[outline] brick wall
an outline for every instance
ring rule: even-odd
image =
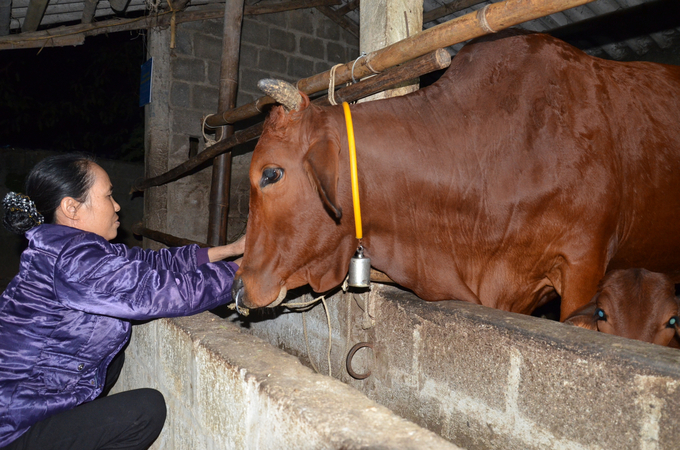
[[[346,62],[358,57],[358,39],[314,9],[300,9],[291,12],[244,17],[242,34],[237,105],[248,104],[263,95],[256,87],[260,79],[273,77],[292,82],[327,70],[335,64]],[[154,91],[154,98],[167,98],[167,113],[151,114],[147,121],[166,122],[169,136],[166,150],[160,143],[147,157],[148,171],[157,174],[180,164],[188,158],[191,137],[199,138],[199,152],[205,148],[201,130],[201,121],[203,116],[217,112],[223,25],[222,19],[179,24],[177,28],[175,49],[159,48],[155,51],[169,51],[169,59],[164,65],[160,54],[154,71],[168,70],[167,93]],[[167,220],[156,221],[157,228],[178,236],[206,242],[211,168],[207,168],[170,184],[164,189],[168,193],[159,201],[147,203],[148,212],[167,210]],[[252,149],[256,143],[252,142],[233,149],[231,193],[228,232],[228,240],[232,241],[244,232],[248,211],[249,182],[248,173]],[[153,158],[153,156],[167,152],[167,158]],[[168,167],[159,167],[159,162],[167,159]],[[170,30],[163,30],[164,37],[165,41]],[[150,138],[154,142],[165,140]]]

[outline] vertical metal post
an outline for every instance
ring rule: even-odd
[[[236,103],[241,33],[244,5],[244,0],[227,0],[225,4],[223,43],[219,91],[218,112],[234,108]],[[207,243],[212,246],[223,245],[227,243],[227,227],[230,191],[231,167],[231,152],[216,157],[213,162],[213,167],[209,208],[209,223]],[[217,131],[216,138],[219,141],[233,134],[233,126],[225,126]]]

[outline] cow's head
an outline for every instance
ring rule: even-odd
[[[311,105],[308,97],[289,84],[273,80],[262,80],[258,86],[283,105],[274,107],[265,121],[264,130],[254,151],[249,173],[250,183],[250,197],[246,247],[242,263],[236,275],[232,292],[236,305],[252,308],[278,304],[289,289],[309,284],[316,292],[324,292],[341,283],[346,274],[349,261],[356,243],[353,237],[351,217],[343,220],[343,210],[352,209],[348,188],[349,182],[339,182],[340,174],[349,172],[339,168],[342,159],[341,146],[345,130],[337,125],[344,123],[329,119],[329,109]]]
[[[565,322],[586,328],[629,338],[662,345],[677,347],[680,342],[678,338],[680,306],[680,301],[675,294],[675,286],[672,280],[665,275],[648,271],[644,269],[630,269],[626,270],[617,270],[607,273],[601,282],[598,291],[589,303],[572,314]]]

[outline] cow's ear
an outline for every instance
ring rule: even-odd
[[[573,312],[564,322],[565,323],[574,325],[595,331],[598,331],[596,314],[597,306],[595,299],[593,299],[589,303]]]
[[[338,202],[339,152],[339,146],[334,142],[330,140],[323,140],[315,143],[311,146],[304,159],[303,164],[311,183],[320,196],[322,201],[325,206],[336,220],[340,220],[342,216],[342,210]]]

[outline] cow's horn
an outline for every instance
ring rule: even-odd
[[[302,102],[302,97],[296,87],[289,83],[282,80],[274,79],[261,79],[258,83],[258,88],[272,98],[289,110],[298,110]]]

